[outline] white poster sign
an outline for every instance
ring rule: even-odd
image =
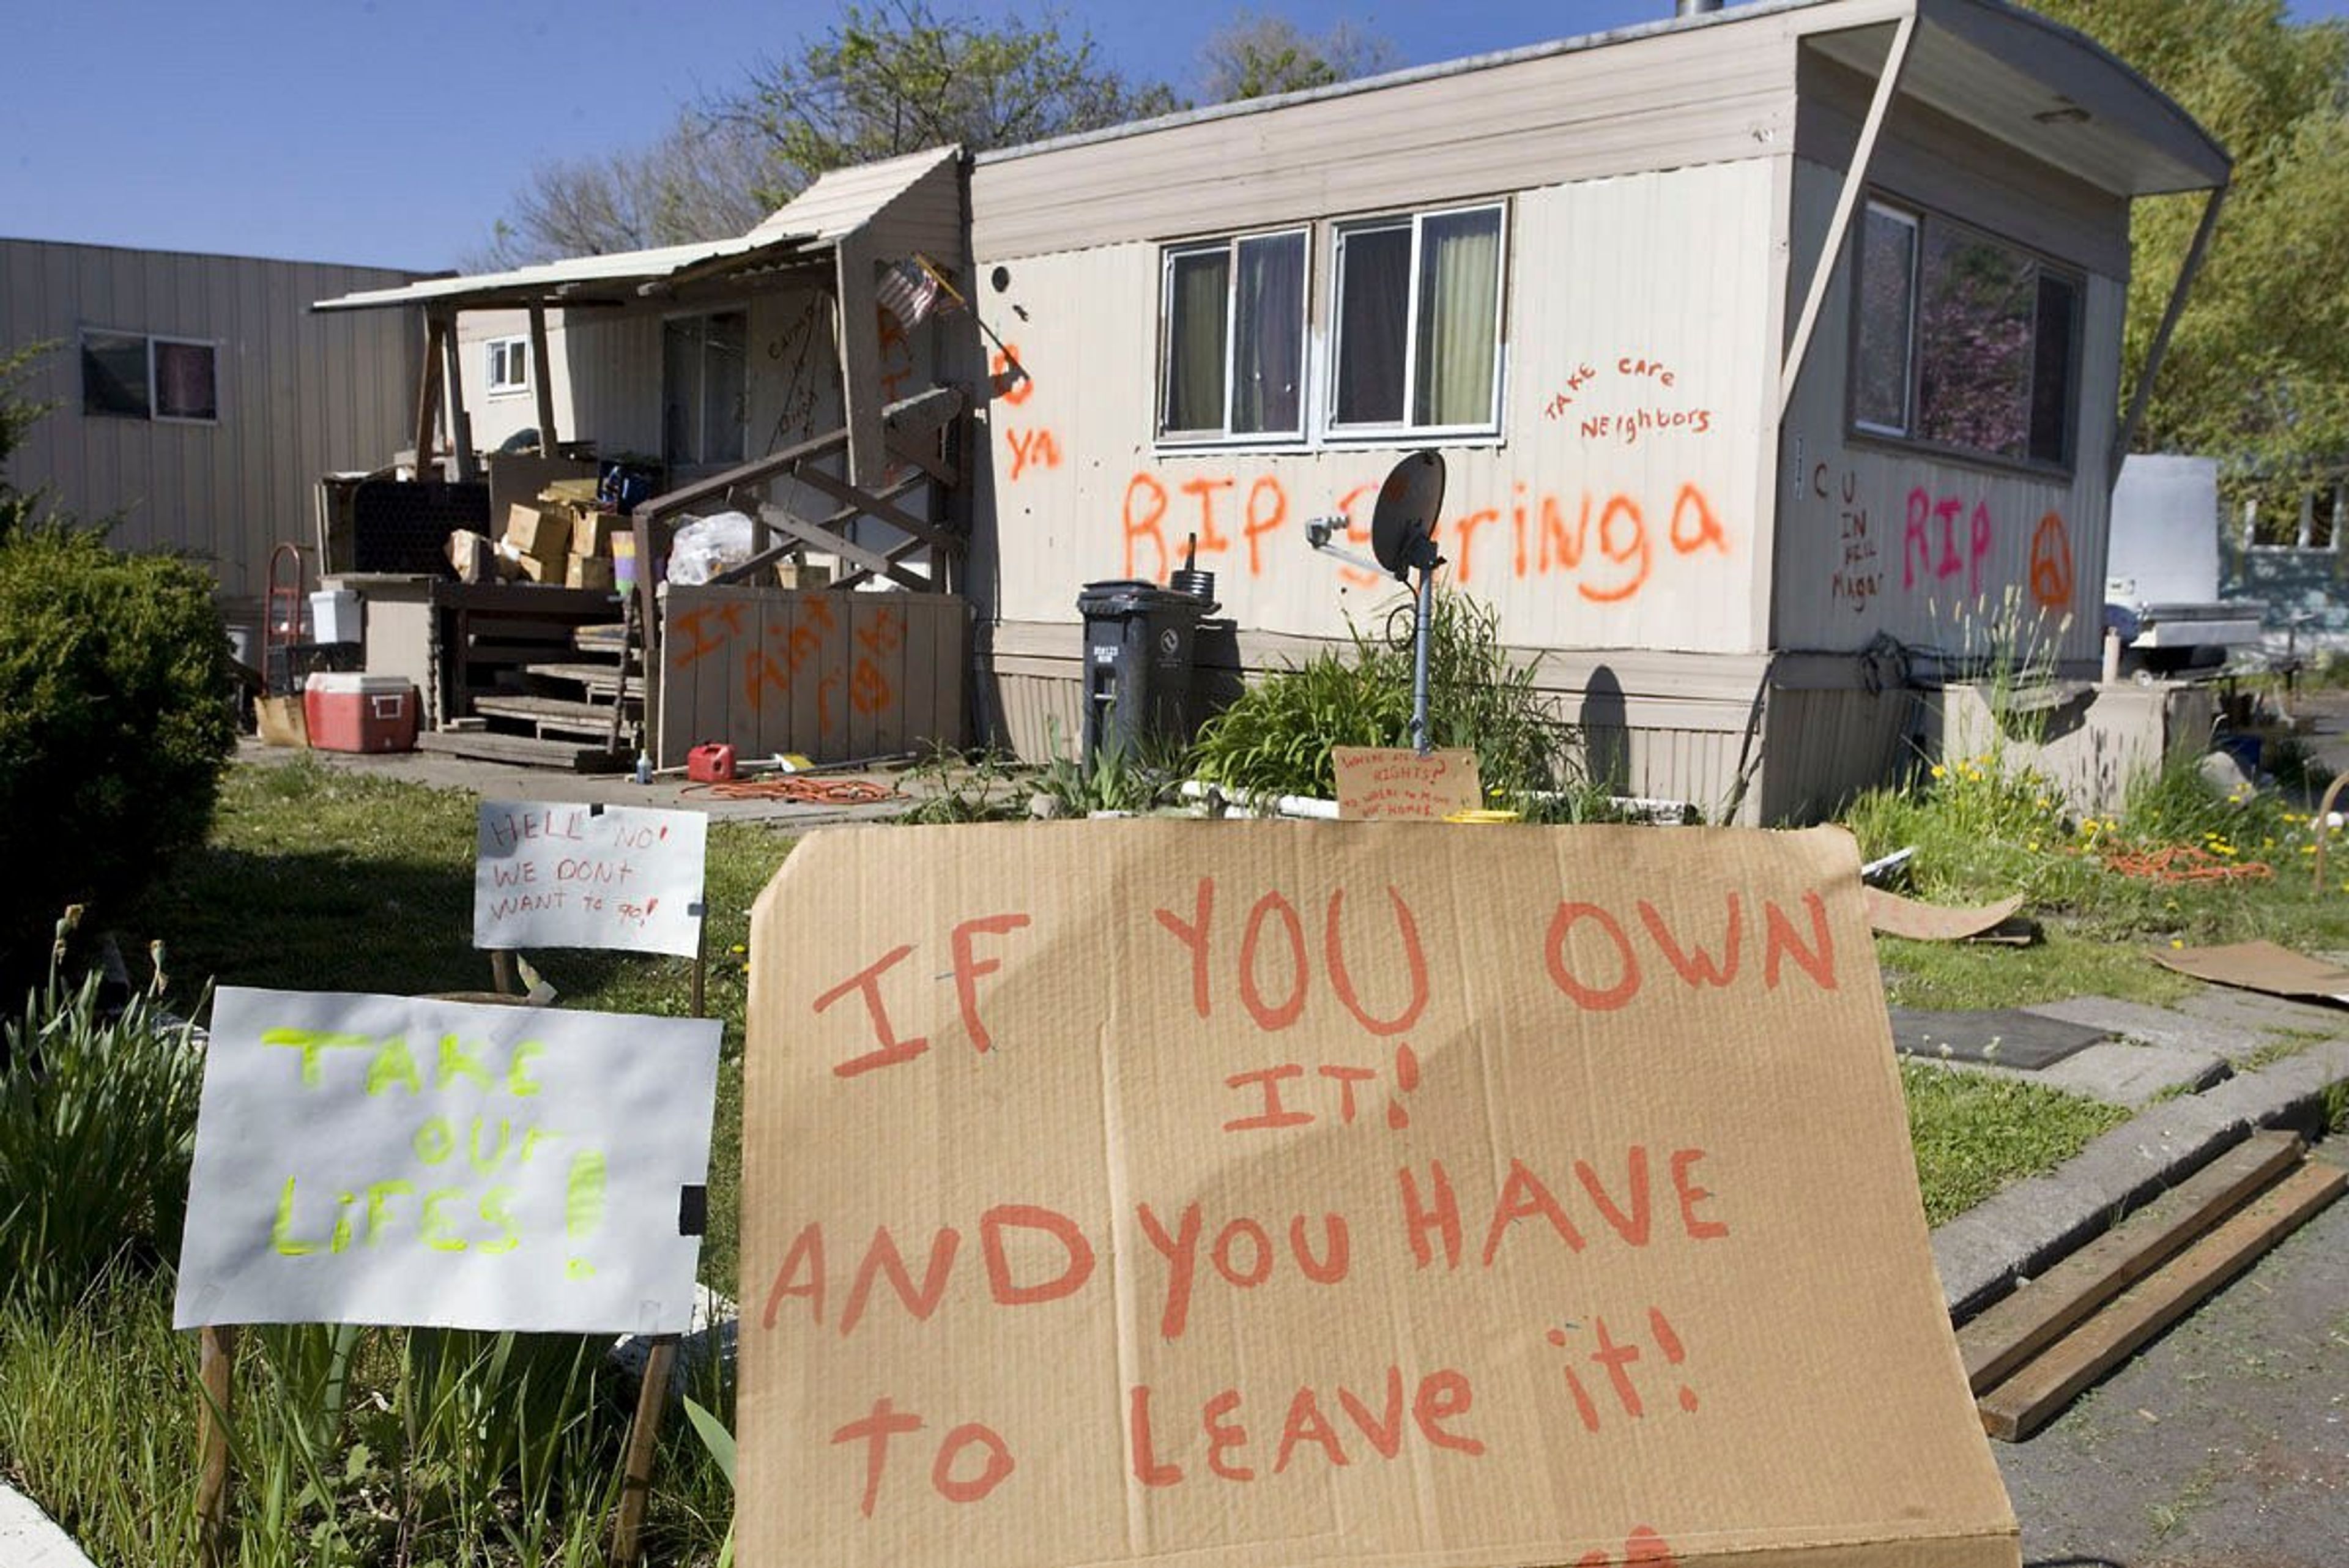
[[[707,822],[703,813],[631,807],[483,800],[478,812],[474,944],[483,950],[551,947],[612,949],[694,956],[699,949]]]
[[[339,1322],[562,1332],[679,1332],[688,1326],[699,1235],[708,1167],[719,1037],[719,1023],[378,996],[223,988],[216,997],[205,1069],[174,1318],[176,1327],[245,1323]]]

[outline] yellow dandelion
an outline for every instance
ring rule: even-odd
[[[1935,780],[1940,780],[1946,776],[1946,768],[1941,764],[1936,763],[1930,768],[1930,776]]]

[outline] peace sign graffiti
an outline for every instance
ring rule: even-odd
[[[2075,565],[2064,521],[2059,513],[2051,511],[2042,517],[2033,540],[2030,566],[2030,586],[2034,601],[2044,608],[2063,609],[2071,607],[2075,589]]]

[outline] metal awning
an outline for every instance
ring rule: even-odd
[[[2000,0],[1915,0],[1916,33],[1900,80],[1900,95],[1968,124],[2111,193],[2130,198],[2224,187],[2231,171],[2230,155],[2194,119],[2152,83],[2083,34]],[[1880,25],[1813,33],[1806,42],[1818,53],[1875,78],[1885,67],[1896,29]],[[1816,14],[1825,23],[1841,8],[1826,5]]]
[[[499,272],[434,278],[397,288],[358,292],[315,303],[312,309],[324,311],[422,306],[453,309],[625,304],[690,282],[756,274],[805,262],[825,262],[842,240],[858,232],[922,178],[961,154],[950,146],[824,174],[797,197],[744,234],[721,240],[557,260]]]

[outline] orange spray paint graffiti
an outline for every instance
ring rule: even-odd
[[[1495,574],[1495,531],[1507,541],[1504,569],[1516,580],[1573,576],[1578,594],[1591,603],[1612,604],[1631,600],[1647,587],[1661,553],[1674,558],[1733,551],[1726,527],[1703,489],[1686,482],[1664,507],[1623,493],[1584,492],[1573,502],[1517,484],[1509,506],[1470,507],[1438,524],[1436,536],[1452,556],[1456,581],[1465,587]],[[1159,475],[1144,469],[1130,476],[1120,512],[1125,576],[1164,582],[1174,562],[1176,535],[1188,535],[1203,558],[1245,551],[1244,570],[1251,578],[1264,576],[1269,558],[1266,545],[1296,514],[1279,479],[1262,474],[1248,481],[1244,494],[1236,475],[1195,476],[1170,487]],[[1347,520],[1346,536],[1357,548],[1369,545],[1368,508],[1379,487],[1371,483],[1347,490],[1330,509]],[[1382,579],[1350,566],[1340,574],[1357,586],[1370,587]]]
[[[2066,610],[2072,607],[2075,588],[2074,560],[2064,517],[2054,510],[2042,517],[2033,539],[2029,572],[2030,587],[2034,602],[2046,610]]]

